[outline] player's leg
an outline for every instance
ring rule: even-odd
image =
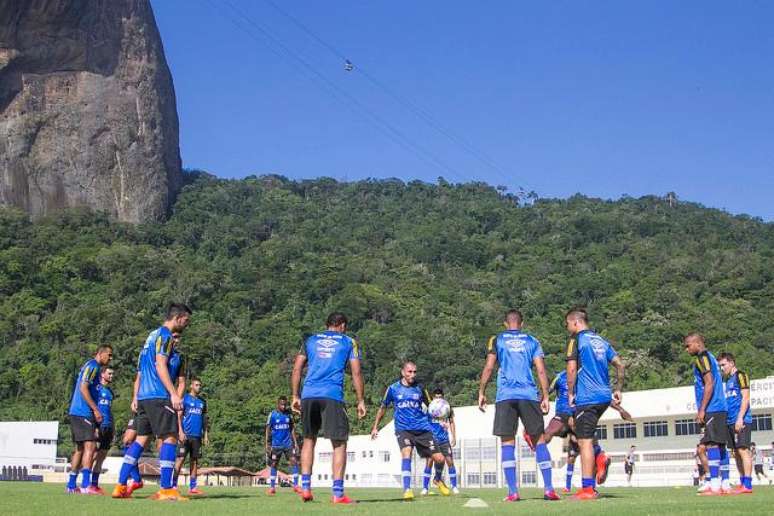
[[[571,492],[572,486],[572,480],[574,472],[575,463],[578,452],[577,448],[574,448],[574,451],[568,448],[566,471],[566,482],[564,492],[567,493]],[[571,444],[570,444],[570,446],[576,446]]]
[[[300,493],[300,489],[298,484],[299,478],[299,467],[297,454],[295,449],[291,451],[290,456],[288,460],[291,468],[292,474],[292,483],[294,492]]]
[[[125,455],[131,445],[135,440],[137,436],[136,426],[136,414],[133,414],[132,418],[128,421],[127,427],[122,437],[122,441],[124,453]],[[137,464],[130,470],[130,477],[132,478],[133,482],[129,490],[132,491],[143,487],[142,480],[139,469],[139,465]]]
[[[345,406],[342,402],[331,400],[324,400],[322,416],[323,430],[324,435],[330,439],[333,447],[332,480],[332,501],[336,504],[350,504],[355,502],[345,495],[344,483],[347,458],[347,444],[349,433],[349,424]]]
[[[77,493],[77,479],[80,472],[83,455],[83,441],[80,442],[75,442],[75,446],[71,460],[71,467],[68,481],[66,489],[66,492],[71,493]],[[73,438],[77,438],[75,434]]]
[[[707,449],[706,445],[700,442],[697,447],[697,455],[702,466],[701,485],[699,489],[700,492],[711,488],[710,482],[709,471],[709,460],[707,454]]]
[[[199,453],[191,454],[190,463],[189,492],[189,494],[202,494],[198,487],[198,465]]]
[[[102,470],[102,466],[109,450],[113,433],[106,429],[100,436],[100,440],[95,455],[94,463],[92,465],[92,477],[91,482],[92,486],[102,494],[105,494],[99,486],[99,478]]]
[[[88,440],[83,443],[83,450],[81,474],[81,491],[87,491],[91,486],[91,467],[94,461],[96,454],[96,440]]]
[[[549,500],[558,500],[559,498],[554,491],[552,480],[552,470],[551,457],[544,436],[543,415],[539,403],[534,401],[520,400],[518,406],[520,418],[525,428],[526,433],[530,435],[532,441],[535,445],[536,461],[542,477],[544,485],[544,499]]]
[[[413,446],[411,437],[409,436],[407,432],[400,432],[398,438],[399,446],[401,446],[401,474],[404,500],[409,500],[414,498],[413,492],[411,488],[411,459],[414,447]],[[408,441],[409,445],[405,445],[406,441]]]
[[[303,445],[301,452],[301,481],[302,497],[307,496],[311,499],[311,473],[314,461],[314,453],[317,437],[304,436]]]
[[[430,458],[428,458],[425,463],[425,467],[423,473],[423,486],[421,494],[426,496],[428,493],[433,464],[433,460]]]
[[[189,453],[188,441],[183,441],[185,442],[181,442],[177,448],[177,456],[175,462],[175,466],[173,476],[173,486],[177,488],[178,479]]]
[[[304,501],[311,501],[313,497],[311,489],[311,477],[314,458],[314,454],[317,437],[322,426],[322,413],[320,400],[312,399],[302,399],[301,403],[302,405],[301,413],[304,436],[303,446],[301,452],[301,485],[302,491],[301,496]]]
[[[270,470],[269,481],[269,488],[267,492],[268,495],[274,495],[276,491],[277,470],[280,456],[280,450],[273,448],[270,451],[270,461],[269,466]]]
[[[519,416],[516,402],[512,400],[497,402],[495,405],[495,414],[493,428],[493,435],[501,438],[501,463],[508,490],[508,495],[504,501],[519,501],[517,481],[517,465],[515,453],[516,439],[515,437],[518,430],[518,420]]]
[[[453,453],[450,443],[448,446],[448,454],[445,455],[446,464],[452,491],[455,494],[459,494],[456,468],[453,457]]]
[[[748,494],[752,492],[752,456],[750,448],[752,442],[751,437],[751,426],[745,425],[741,431],[735,435],[735,453],[737,461],[737,465],[740,473],[740,480],[741,486],[739,491],[744,494]]]
[[[431,454],[430,458],[434,463],[435,472],[433,482],[436,487],[442,495],[447,496],[451,494],[451,492],[444,482],[443,479],[443,471],[445,464],[445,460],[444,456],[436,446],[434,452],[428,450]],[[432,437],[432,435],[428,431],[428,436]]]
[[[588,405],[576,407],[575,424],[575,432],[577,439],[580,452],[582,477],[582,489],[575,494],[574,497],[581,500],[597,498],[596,487],[596,477],[595,473],[596,465],[594,445],[594,437],[598,420],[602,416],[608,405]]]
[[[546,444],[549,444],[553,437],[560,436],[564,431],[565,435],[567,431],[567,424],[558,416],[554,416],[550,421],[543,435],[543,439]]]
[[[596,475],[595,473],[596,483],[599,485],[604,484],[608,475],[610,465],[612,461],[605,453],[599,444],[598,440],[595,433],[592,443],[595,459],[595,467]],[[629,481],[634,470],[634,465],[632,464],[630,468]]]

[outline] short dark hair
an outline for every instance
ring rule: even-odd
[[[191,309],[187,305],[180,303],[171,303],[168,307],[166,313],[166,320],[168,321],[173,319],[181,315],[191,315],[192,313]]]
[[[278,403],[280,401],[288,401],[288,400],[287,396],[283,395],[282,395],[277,398]]]
[[[722,352],[717,356],[718,360],[726,360],[735,364],[735,358],[733,354],[729,352]]]
[[[433,395],[439,395],[443,396],[444,394],[443,389],[439,387],[433,391]]]
[[[520,325],[523,321],[523,316],[520,310],[516,309],[511,309],[506,312],[505,317],[505,321],[515,320],[513,321]]]
[[[203,383],[201,379],[199,377],[195,377],[195,376],[190,379],[191,383],[199,381],[197,382]]]
[[[97,353],[101,353],[104,351],[110,349],[108,350],[113,351],[113,349],[112,345],[108,344],[100,344],[97,349]]]
[[[326,327],[336,327],[342,325],[342,324],[347,325],[348,321],[347,317],[341,312],[334,312],[329,314],[326,320]]]
[[[695,339],[699,340],[703,345],[705,343],[704,336],[701,334],[697,332],[691,332],[686,335],[683,340],[686,341],[694,339]]]
[[[100,374],[102,374],[106,372],[108,370],[113,370],[115,369],[111,366],[107,365],[108,366],[101,366],[100,369]]]
[[[589,320],[588,316],[588,312],[586,308],[581,306],[572,307],[566,314],[565,319],[573,318],[571,319],[579,319],[588,325]]]

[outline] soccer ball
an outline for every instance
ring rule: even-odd
[[[445,400],[441,398],[436,398],[431,401],[428,407],[428,412],[432,418],[437,419],[445,419],[449,417],[450,411],[450,407],[449,403]]]

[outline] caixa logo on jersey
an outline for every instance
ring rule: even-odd
[[[399,401],[396,405],[397,408],[419,408],[421,404],[418,400],[414,400],[408,399],[410,400]]]
[[[279,423],[274,425],[274,429],[277,430],[285,430],[289,429],[289,424],[285,423]]]
[[[524,339],[517,338],[515,339],[508,339],[504,341],[505,345],[510,352],[525,352],[525,343]]]
[[[101,398],[98,402],[99,405],[110,405],[111,403],[109,399]]]
[[[337,342],[336,340],[328,338],[317,340],[317,353],[318,357],[323,358],[332,358]]]
[[[188,414],[202,414],[202,408],[200,407],[192,407],[188,409]]]

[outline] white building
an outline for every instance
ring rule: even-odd
[[[27,468],[28,474],[39,474],[43,471],[53,470],[56,462],[59,422],[55,421],[48,422],[0,422],[0,471],[5,467],[14,467]]]
[[[631,445],[637,445],[637,460],[632,486],[686,485],[692,482],[695,447],[700,437],[699,427],[694,420],[696,410],[693,386],[625,392],[622,405],[633,415],[634,423],[623,422],[616,411],[609,409],[600,421],[598,431],[599,442],[613,460],[607,485],[626,485],[623,460]],[[491,435],[495,406],[490,405],[483,414],[474,406],[454,408],[457,431],[457,441],[454,453],[460,487],[502,487],[503,479],[500,464],[499,439]],[[351,436],[348,443],[348,461],[345,480],[347,485],[355,487],[400,487],[401,460],[392,421],[382,428],[374,441],[367,435]],[[753,440],[770,454],[773,440],[772,419],[774,412],[774,377],[751,381],[751,402],[753,417]],[[533,486],[542,483],[533,454],[519,436],[517,450],[519,480],[522,485]],[[317,446],[312,482],[318,486],[330,485],[332,447],[327,439],[319,439]],[[562,439],[554,439],[549,445],[554,465],[554,485],[563,487],[565,458]],[[414,486],[420,486],[424,463],[415,454],[413,464]],[[575,484],[580,484],[580,462],[576,465]],[[732,459],[732,481],[738,477]],[[546,423],[554,415],[550,413],[546,418]]]

